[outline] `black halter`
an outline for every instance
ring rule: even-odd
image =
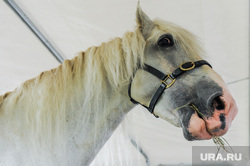
[[[143,68],[142,69],[152,74],[157,77],[161,80],[161,83],[159,87],[153,96],[153,97],[150,102],[149,107],[148,107],[144,105],[132,98],[131,93],[131,89],[132,79],[131,79],[128,90],[128,94],[130,98],[131,102],[132,102],[135,104],[139,104],[143,106],[148,109],[149,112],[153,114],[157,119],[158,117],[158,116],[154,114],[154,108],[156,104],[164,90],[172,86],[174,83],[177,77],[188,71],[204,65],[207,65],[212,68],[212,67],[207,61],[203,60],[198,60],[200,61],[192,62],[187,62],[183,64],[172,73],[173,74],[168,74],[166,75],[160,71],[149,65],[145,64]]]

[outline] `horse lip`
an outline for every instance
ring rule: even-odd
[[[209,137],[209,141],[213,136],[213,134],[211,133],[219,131],[220,129],[209,130],[206,122],[204,118],[199,116],[198,117],[204,121],[205,125],[205,129],[203,130],[207,130],[206,131],[211,137],[210,139]]]
[[[186,108],[190,111],[195,111],[193,112],[191,117],[195,114],[196,118],[197,118],[203,121],[204,126],[202,128],[203,134],[200,134],[195,131],[191,131],[189,128],[190,126],[187,128],[185,127],[188,127],[184,125],[184,126],[182,125],[183,130],[187,130],[188,131],[184,133],[186,139],[190,141],[191,140],[210,140],[213,136],[212,132],[208,130],[205,119],[207,118],[205,117],[199,116],[198,110],[197,112],[194,108],[195,107],[190,107],[193,105],[194,101],[187,104],[186,105],[187,107]],[[189,126],[191,121],[191,119],[190,119],[188,123],[189,123]],[[193,124],[192,126],[196,128]],[[183,125],[183,122],[182,123]]]
[[[201,114],[202,113],[196,111],[192,106],[193,104],[195,107],[194,103],[190,103],[189,106],[196,112],[198,117],[204,121],[205,125],[205,129],[203,129],[207,131],[206,132],[211,136],[210,140],[213,136],[213,134],[211,133],[219,131],[220,129],[209,130],[207,127],[207,126],[206,122],[204,118],[205,118],[205,116]],[[214,96],[219,93],[216,93],[212,96]]]

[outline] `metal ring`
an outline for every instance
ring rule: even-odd
[[[180,68],[181,70],[186,71],[193,69],[195,67],[195,63],[190,61],[190,62],[186,62],[181,65],[180,65]],[[184,65],[189,65],[188,67],[184,67]],[[190,64],[190,65],[189,64]]]

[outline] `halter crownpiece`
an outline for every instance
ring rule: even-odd
[[[159,87],[154,94],[152,98],[148,107],[144,105],[132,98],[131,93],[131,89],[132,79],[131,79],[128,90],[128,94],[130,98],[131,102],[132,102],[135,104],[139,104],[143,106],[148,109],[149,112],[153,114],[157,119],[158,117],[158,116],[154,114],[154,109],[157,102],[164,91],[166,89],[170,87],[175,83],[176,79],[184,73],[188,71],[192,70],[198,67],[200,67],[204,65],[207,65],[212,68],[212,67],[207,61],[203,60],[198,60],[200,61],[192,62],[186,62],[181,65],[180,66],[180,67],[175,70],[170,74],[165,74],[151,66],[146,64],[144,66],[142,69],[152,74],[161,80],[161,83]]]

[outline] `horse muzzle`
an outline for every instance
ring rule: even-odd
[[[202,110],[198,111],[200,110],[194,106],[192,108],[195,112],[192,114],[190,118],[188,127],[186,127],[187,132],[184,132],[184,136],[189,140],[197,140],[210,139],[213,137],[218,137],[223,135],[227,132],[230,127],[233,120],[237,114],[238,110],[237,105],[235,101],[227,88],[223,88],[223,91],[221,95],[221,93],[213,94],[209,99],[207,103],[207,108],[208,108],[212,109],[209,111],[211,114],[207,114],[205,115],[201,113],[204,112],[209,112],[206,110],[207,111]]]

